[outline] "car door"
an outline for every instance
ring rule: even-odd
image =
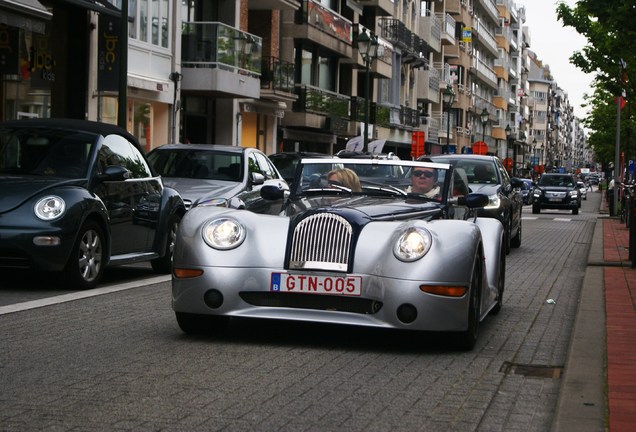
[[[96,191],[106,206],[110,219],[111,243],[111,254],[115,256],[124,254],[150,251],[154,240],[161,204],[162,186],[158,178],[153,178],[150,170],[145,160],[136,147],[125,138],[118,135],[109,135],[104,140],[99,153],[99,169],[103,171],[107,166],[114,165],[124,166],[129,172],[129,178],[119,181],[104,181]]]

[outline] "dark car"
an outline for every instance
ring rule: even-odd
[[[522,195],[523,199],[523,204],[528,205],[532,204],[534,196],[534,184],[532,180],[530,179],[522,179],[523,184],[521,188]]]
[[[154,149],[148,155],[148,159],[153,168],[163,177],[165,184],[179,191],[185,202],[187,208],[203,205],[246,209],[257,212],[275,214],[281,210],[282,200],[276,201],[263,200],[260,196],[260,188],[265,184],[274,184],[287,189],[286,184],[279,172],[266,155],[257,149],[225,145],[203,144],[167,144]]]
[[[163,273],[170,273],[174,242],[178,225],[185,211],[183,200],[175,190],[164,186],[162,179],[153,172],[135,138],[120,127],[90,121],[62,119],[13,120],[0,124],[0,200],[0,267],[57,272],[64,275],[70,286],[81,289],[92,288],[99,282],[106,266],[150,261],[154,270]]]
[[[462,168],[468,177],[469,187],[471,192],[486,194],[489,198],[489,204],[478,211],[478,216],[496,218],[503,224],[506,237],[506,249],[508,253],[511,247],[517,248],[521,246],[522,234],[522,217],[523,199],[521,189],[524,183],[518,178],[511,178],[499,158],[495,156],[487,156],[464,154],[427,156],[422,157],[436,162],[449,163],[458,168]]]
[[[296,169],[301,159],[306,158],[329,158],[333,156],[322,153],[312,152],[282,152],[269,155],[270,161],[275,165],[279,172],[288,184],[291,186],[295,175]]]
[[[533,213],[536,214],[540,213],[541,209],[554,209],[571,210],[573,215],[577,215],[580,207],[580,193],[575,179],[573,175],[564,173],[544,173],[537,183],[534,194]]]

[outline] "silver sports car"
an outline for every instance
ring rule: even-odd
[[[504,229],[497,219],[475,217],[476,209],[488,205],[488,195],[469,193],[466,173],[447,164],[414,161],[334,159],[304,159],[298,164],[292,190],[285,184],[263,186],[260,194],[266,199],[284,199],[279,215],[261,214],[246,210],[212,207],[196,207],[187,212],[179,227],[173,259],[172,304],[180,328],[187,333],[223,331],[230,318],[263,318],[331,323],[421,331],[448,332],[461,349],[472,349],[477,340],[481,321],[501,309],[505,278]]]

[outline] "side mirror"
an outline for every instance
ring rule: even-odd
[[[463,205],[464,205],[470,208],[480,208],[484,207],[488,204],[489,200],[488,195],[479,193],[471,193],[463,197]]]
[[[256,172],[250,172],[250,177],[252,185],[260,185],[265,183],[265,177],[263,174]]]
[[[512,178],[511,179],[511,184],[513,188],[522,188],[523,186],[523,182],[521,179],[514,177]]]
[[[277,200],[285,198],[289,193],[289,187],[286,182],[276,179],[265,181],[263,185],[260,190],[260,194],[263,199],[268,200]]]
[[[130,178],[130,171],[124,167],[119,165],[110,165],[105,168],[103,173],[98,176],[100,181],[123,181]]]

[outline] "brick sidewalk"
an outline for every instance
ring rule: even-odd
[[[609,432],[626,432],[636,430],[636,269],[632,269],[629,259],[629,229],[617,218],[603,219],[603,256],[606,263],[624,264],[604,267],[604,281],[606,309],[607,341],[607,364]]]

